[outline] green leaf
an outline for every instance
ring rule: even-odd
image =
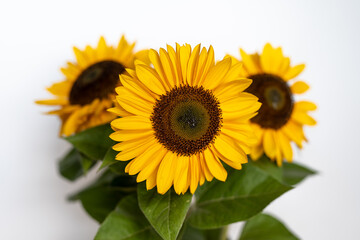
[[[197,228],[205,229],[218,228],[236,222],[246,220],[262,211],[268,204],[281,195],[292,188],[292,187],[282,183],[277,180],[268,173],[250,163],[244,165],[242,170],[229,169],[228,174],[228,178],[225,183],[215,180],[200,187],[196,193],[196,202],[194,210],[190,216],[190,224]]]
[[[306,167],[296,163],[292,163],[284,162],[282,167],[279,167],[265,155],[263,155],[259,160],[253,161],[249,158],[249,162],[255,166],[265,171],[278,180],[289,185],[295,185],[299,183],[307,177],[316,173],[317,172]]]
[[[96,160],[103,159],[105,155],[109,148],[116,143],[108,137],[113,131],[110,126],[110,124],[103,125],[92,128],[86,130],[71,136],[64,138],[68,141],[78,150],[90,158]]]
[[[119,200],[128,194],[120,191],[115,188],[101,186],[99,187],[91,188],[81,192],[76,197],[81,201],[84,208],[88,213],[92,217],[97,221],[101,223],[107,216],[115,207]]]
[[[141,211],[138,206],[137,198],[133,195],[129,195],[121,200],[114,211],[110,213],[100,227],[95,237],[95,240],[149,240],[147,239],[156,240],[161,240],[161,238],[152,228],[150,224]]]
[[[135,192],[136,192],[136,182],[134,177],[126,175],[120,176],[110,172],[105,172],[100,178],[91,185],[74,195],[69,198],[71,200],[80,200],[84,208],[90,216],[99,222],[102,222],[106,217],[115,207],[118,202],[124,197]]]
[[[204,230],[202,230],[194,228],[187,224],[183,233],[179,235],[182,235],[178,237],[179,240],[181,239],[185,240],[189,239],[194,240],[207,240],[205,235]]]
[[[283,223],[271,216],[266,214],[260,214],[252,218],[247,221],[243,229],[239,240],[266,240],[270,239],[283,240],[298,240],[299,238],[297,237],[285,227]]]
[[[128,161],[120,161],[115,159],[115,158],[118,153],[118,152],[112,149],[112,147],[110,147],[106,153],[103,160],[102,164],[99,169],[98,171],[99,171],[104,168],[107,167],[113,172],[120,175],[125,175],[125,168],[128,163]]]
[[[183,195],[177,195],[173,189],[168,190],[164,195],[159,194],[156,189],[154,189],[147,191],[144,183],[138,185],[138,199],[140,208],[155,230],[166,240],[175,240],[182,226],[191,203],[192,196],[190,193],[186,193]]]
[[[286,161],[283,165],[283,181],[288,184],[291,185],[295,185],[299,183],[307,177],[311,175],[317,174],[316,173],[316,171],[312,170],[301,165],[296,163],[286,163]]]
[[[282,177],[283,173],[282,172],[282,168],[277,166],[275,162],[271,161],[266,155],[263,155],[262,157],[255,161],[253,160],[249,157],[249,163],[252,164],[257,167],[268,173],[270,175],[279,181],[282,181]]]
[[[95,163],[96,162],[92,160],[85,156],[75,149],[72,149],[64,158],[59,161],[59,171],[62,176],[67,179],[71,181],[75,180],[81,176],[87,173],[87,172]]]
[[[227,234],[228,225],[222,228],[204,230],[206,229],[199,229],[195,228],[188,224],[186,224],[180,232],[179,237],[178,235],[178,240],[215,240],[224,239],[224,238]]]

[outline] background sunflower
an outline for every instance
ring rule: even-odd
[[[266,44],[261,54],[255,54],[249,55],[240,48],[241,60],[244,65],[244,69],[242,75],[253,80],[252,84],[246,91],[257,96],[262,104],[258,115],[251,119],[252,126],[257,137],[257,143],[252,149],[251,154],[251,158],[255,160],[261,157],[264,152],[270,159],[275,160],[280,167],[284,158],[291,162],[293,158],[293,154],[290,142],[295,142],[298,147],[302,149],[302,142],[306,140],[303,130],[303,125],[315,125],[316,121],[312,117],[308,115],[308,111],[312,111],[316,109],[316,105],[308,101],[302,101],[294,102],[293,94],[301,94],[307,91],[309,87],[305,82],[292,80],[297,77],[303,70],[305,66],[304,64],[293,66],[290,65],[290,59],[284,56],[281,48],[273,48],[270,44]],[[234,62],[238,61],[232,57]]]
[[[124,72],[126,68],[133,68],[135,59],[140,59],[147,62],[147,50],[134,53],[135,43],[129,44],[123,35],[117,47],[109,46],[106,44],[105,39],[101,37],[96,48],[88,46],[82,51],[75,47],[74,48],[77,63],[68,62],[66,67],[60,69],[66,78],[63,82],[56,83],[46,89],[51,93],[56,96],[56,99],[44,100],[36,101],[39,104],[60,106],[60,109],[48,112],[50,114],[58,115],[62,121],[62,126],[59,134],[66,136],[92,127],[106,123],[115,118],[114,114],[107,111],[107,109],[113,106],[115,87],[120,84],[118,79],[118,75]]]

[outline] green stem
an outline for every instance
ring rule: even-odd
[[[224,226],[221,231],[220,238],[220,240],[226,240],[227,238],[227,234],[229,226],[227,225],[228,226]]]

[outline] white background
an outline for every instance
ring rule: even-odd
[[[80,205],[66,202],[66,196],[80,188],[93,177],[94,173],[74,184],[62,179],[57,172],[57,160],[69,149],[69,145],[57,137],[59,122],[57,118],[42,115],[48,108],[34,105],[34,100],[51,97],[43,88],[63,79],[59,69],[68,60],[73,61],[72,45],[82,48],[87,44],[96,44],[100,35],[104,35],[109,43],[115,44],[123,33],[131,40],[137,40],[137,49],[148,47],[157,49],[176,42],[207,45],[213,44],[217,60],[229,53],[239,56],[238,50],[240,46],[250,52],[261,50],[266,41],[276,46],[282,46],[285,54],[291,57],[293,63],[306,63],[306,68],[300,78],[305,80],[313,87],[304,97],[317,103],[320,109],[312,115],[318,120],[318,126],[305,129],[310,141],[301,152],[297,152],[297,161],[320,171],[319,175],[311,178],[270,205],[266,210],[277,215],[295,232],[303,239],[359,239],[360,234],[359,147],[360,100],[359,96],[360,38],[359,32],[360,14],[360,5],[358,1],[311,0],[257,1],[142,1],[42,1],[38,0],[16,1],[2,1],[0,5],[0,152],[0,239],[70,239],[83,240],[92,239],[99,226],[88,217]],[[236,236],[236,225],[232,229],[231,236]]]

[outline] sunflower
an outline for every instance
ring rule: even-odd
[[[304,81],[294,80],[303,70],[305,66],[304,64],[294,66],[290,66],[290,59],[284,56],[281,48],[273,48],[270,44],[266,44],[261,55],[255,54],[249,55],[240,49],[244,69],[242,76],[252,79],[253,83],[246,91],[257,96],[262,104],[258,114],[250,120],[257,139],[257,144],[251,150],[251,158],[256,160],[262,156],[264,152],[271,159],[281,166],[284,158],[291,163],[293,157],[292,148],[290,143],[293,142],[300,148],[302,148],[302,142],[307,140],[303,131],[303,125],[315,125],[316,121],[312,117],[308,115],[308,111],[312,111],[316,109],[316,105],[308,101],[294,101],[294,94],[301,94],[307,91],[310,87]],[[239,62],[232,57],[234,63]]]
[[[215,64],[213,47],[201,48],[199,44],[192,50],[189,44],[182,46],[176,44],[176,50],[169,45],[166,50],[162,48],[158,52],[152,49],[148,52],[153,68],[139,61],[135,63],[135,71],[128,71],[130,76],[122,74],[120,78],[122,85],[116,89],[118,106],[110,110],[123,117],[112,121],[111,125],[116,131],[109,136],[114,140],[121,142],[113,146],[114,150],[121,151],[115,158],[121,161],[130,161],[127,165],[125,171],[131,175],[137,174],[137,183],[146,180],[147,189],[151,189],[157,185],[157,191],[163,195],[173,185],[177,194],[185,193],[190,187],[191,194],[206,181],[211,181],[214,177],[221,181],[225,181],[227,177],[227,172],[223,166],[222,162],[236,169],[241,169],[242,165],[247,162],[247,154],[250,150],[249,144],[256,139],[251,137],[253,132],[247,121],[255,115],[261,104],[254,95],[242,92],[253,82],[249,79],[238,77],[242,68],[242,63],[232,65],[230,57]]]
[[[60,106],[60,108],[47,113],[58,115],[62,121],[62,126],[59,134],[67,136],[95,126],[109,122],[114,119],[116,115],[107,111],[108,108],[112,107],[115,96],[115,87],[120,84],[118,76],[125,71],[125,68],[134,68],[134,59],[141,59],[147,63],[147,51],[145,50],[134,53],[134,49],[135,43],[129,44],[123,35],[117,47],[109,46],[106,44],[105,39],[101,37],[96,48],[87,45],[84,51],[74,47],[74,51],[77,63],[68,62],[66,67],[60,69],[65,76],[65,80],[54,84],[47,89],[51,94],[55,95],[55,99],[35,101],[39,104]]]

